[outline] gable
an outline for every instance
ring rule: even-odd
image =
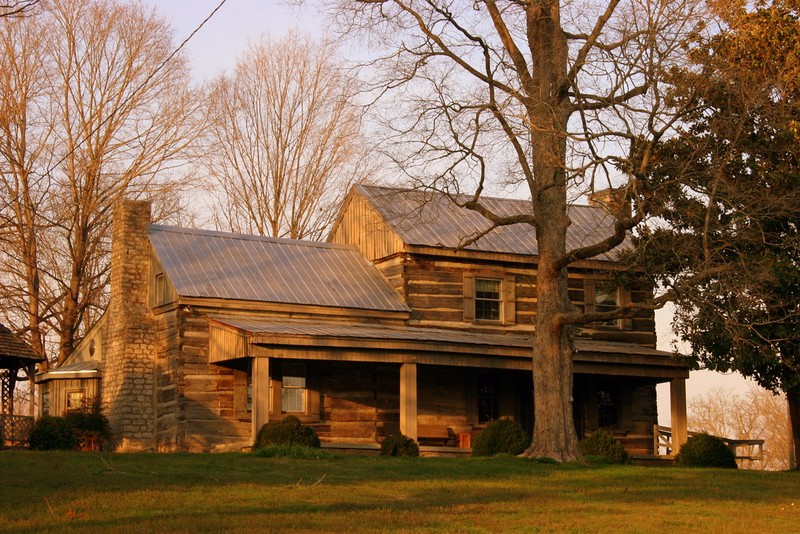
[[[191,297],[365,309],[385,311],[408,311],[407,307],[379,271],[367,261],[353,247],[315,242],[282,239],[150,225],[149,236],[155,254],[177,295],[184,297]]]

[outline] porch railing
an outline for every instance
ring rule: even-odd
[[[25,447],[29,446],[29,439],[34,423],[34,417],[3,414],[0,414],[0,449],[7,448],[12,448]]]
[[[720,438],[733,453],[737,460],[757,461],[763,459],[763,446],[766,440],[760,439],[748,439],[744,440],[722,437]],[[654,425],[654,455],[661,455],[661,449],[665,450],[664,455],[670,456],[673,450],[672,439],[672,432],[670,427]],[[688,432],[689,436],[694,436],[700,434],[696,432]]]

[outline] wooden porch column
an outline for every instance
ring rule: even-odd
[[[671,379],[670,386],[671,418],[672,444],[672,454],[678,454],[683,444],[685,444],[688,438],[687,421],[686,394],[686,379]]]
[[[416,441],[418,437],[417,428],[417,364],[413,363],[406,363],[401,365],[400,374],[400,432],[410,438]]]
[[[269,382],[269,358],[261,357],[252,358],[252,437],[254,442],[261,427],[269,421],[269,397],[270,393]]]

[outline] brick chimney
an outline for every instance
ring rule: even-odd
[[[123,200],[114,207],[113,215],[110,290],[105,340],[102,397],[119,450],[132,451],[156,450],[156,431],[154,405],[155,324],[148,302],[150,247],[148,235],[151,213],[150,202]]]

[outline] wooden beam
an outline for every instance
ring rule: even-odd
[[[269,397],[270,393],[269,382],[269,358],[265,357],[252,358],[252,437],[254,442],[261,427],[269,421]]]
[[[418,437],[417,416],[417,364],[413,363],[404,363],[400,369],[400,432],[410,438],[416,441]]]
[[[671,426],[672,430],[672,454],[678,454],[681,447],[685,444],[688,439],[686,396],[686,379],[677,378],[670,381]]]

